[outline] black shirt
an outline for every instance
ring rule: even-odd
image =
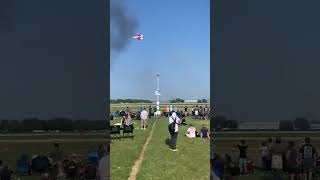
[[[300,149],[301,150],[299,150],[302,155],[302,158],[305,159],[312,159],[314,158],[316,154],[316,150],[315,149],[312,145],[308,144],[304,144]]]
[[[246,144],[244,145],[238,145],[239,151],[240,155],[239,153],[239,158],[247,158],[246,149],[247,151],[247,145]]]
[[[206,128],[202,128],[201,131],[203,139],[204,138],[208,138],[208,129]]]

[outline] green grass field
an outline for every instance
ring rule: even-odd
[[[170,151],[166,141],[169,137],[168,128],[168,118],[161,118],[157,120],[153,119],[149,121],[147,130],[134,129],[135,138],[133,139],[129,138],[112,140],[110,157],[111,171],[111,176],[113,180],[121,180],[128,179],[133,165],[138,158],[144,144],[150,133],[152,125],[157,121],[152,138],[146,150],[142,164],[136,179],[143,180],[148,180],[175,179],[206,180],[210,178],[209,151],[209,140],[197,138],[195,139],[190,139],[184,136],[188,126],[180,126],[177,144],[178,153]],[[187,123],[191,123],[199,130],[203,124],[209,125],[209,121],[186,118]],[[136,121],[136,127],[140,127],[139,121]]]

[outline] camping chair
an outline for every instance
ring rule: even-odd
[[[120,132],[120,126],[118,125],[114,125],[116,126],[110,126],[110,132],[111,138],[120,138],[121,133]]]
[[[19,174],[30,174],[30,166],[28,160],[28,156],[26,154],[22,154],[18,160],[17,159],[16,173]]]
[[[133,130],[134,128],[132,124],[130,125],[123,125],[123,135],[126,135],[126,137],[131,137],[129,136],[134,137],[133,132]]]
[[[89,163],[91,163],[96,164],[98,161],[98,154],[96,150],[92,148],[93,149],[89,149],[87,155]]]
[[[36,157],[32,159],[31,164],[32,173],[41,174],[47,171],[49,167],[49,163],[50,163],[48,158],[45,156],[36,156]]]

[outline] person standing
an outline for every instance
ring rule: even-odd
[[[289,144],[286,154],[286,166],[289,177],[289,180],[294,180],[296,179],[296,175],[298,167],[298,160],[299,156],[298,152],[294,146],[294,142],[292,141],[290,141]]]
[[[130,110],[130,108],[128,107],[126,107],[126,112],[125,110],[126,114],[129,114]]]
[[[59,142],[56,142],[52,145],[54,146],[53,150],[49,153],[49,157],[54,161],[52,162],[58,162],[56,163],[60,162],[60,163],[62,162],[64,158],[64,154],[61,148],[60,149],[60,145]]]
[[[150,105],[149,110],[149,117],[150,119],[153,115],[152,108]]]
[[[267,146],[269,151],[266,161],[267,159],[267,169],[269,172],[272,168],[271,169],[272,159],[271,148],[273,144],[273,139],[272,138],[268,138],[267,142]]]
[[[311,145],[310,138],[306,136],[304,144],[302,146],[299,150],[300,154],[300,158],[302,162],[302,165],[304,173],[305,180],[311,180],[312,178],[312,173],[315,167],[316,159],[316,149]]]
[[[282,180],[283,176],[283,154],[285,154],[285,148],[281,142],[281,138],[279,137],[277,137],[275,143],[272,145],[270,150],[271,152],[272,157],[271,162],[271,166],[273,175],[273,179],[276,180]]]
[[[267,170],[268,168],[268,161],[269,153],[270,151],[266,142],[262,142],[260,149],[261,151],[261,157],[263,170]]]
[[[109,161],[110,145],[107,145],[107,153],[105,150],[103,156],[100,161],[98,165],[98,174],[99,180],[106,180],[110,179],[110,174],[109,170],[110,166]]]
[[[143,108],[142,112],[140,113],[141,123],[141,129],[145,130],[146,129],[146,125],[149,113],[148,115],[148,111],[147,113],[146,108]]]
[[[195,116],[194,107],[191,108],[192,114],[192,116]]]
[[[180,122],[180,120],[176,113],[177,112],[173,112],[171,116],[169,118],[169,130],[171,137],[170,146],[170,150],[175,151],[179,151],[176,149],[176,145],[178,134],[178,125]]]
[[[247,174],[247,149],[248,147],[244,140],[240,140],[240,144],[237,145],[237,146],[239,150],[239,163],[240,173],[243,174]]]

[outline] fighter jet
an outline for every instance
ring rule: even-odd
[[[143,39],[143,35],[139,33],[139,34],[136,35],[138,36],[134,36],[133,39],[138,39],[136,40],[141,41]]]

